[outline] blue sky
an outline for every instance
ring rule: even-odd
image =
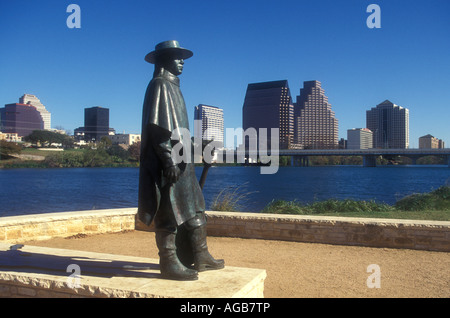
[[[302,1],[251,0],[169,1],[135,0],[88,1],[78,0],[62,1],[0,0],[0,105],[17,102],[24,93],[35,94],[52,114],[52,127],[59,126],[72,131],[84,124],[84,107],[101,106],[110,108],[110,125],[119,133],[139,133],[144,92],[153,74],[153,65],[146,63],[144,57],[158,42],[175,39],[195,53],[186,63],[180,83],[192,121],[195,106],[201,103],[224,108],[225,127],[233,128],[242,127],[242,108],[248,83],[287,79],[294,102],[305,80],[320,80],[339,122],[339,137],[346,137],[347,128],[365,127],[365,111],[387,99],[410,110],[410,147],[418,147],[418,137],[429,133],[450,143],[450,0],[413,1],[379,0]],[[66,7],[73,2],[81,7],[81,29],[68,29]],[[366,7],[373,2],[381,7],[381,29],[368,29]]]

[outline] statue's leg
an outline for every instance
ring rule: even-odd
[[[194,261],[194,257],[192,248],[191,243],[189,237],[189,233],[184,223],[177,228],[176,241],[177,255],[179,259],[183,265],[189,268],[193,268]]]
[[[221,259],[217,260],[212,257],[208,250],[207,243],[206,223],[206,219],[204,213],[198,213],[198,215],[193,219],[186,222],[186,227],[188,231],[189,240],[191,244],[193,253],[194,264],[194,268],[199,272],[208,270],[212,270],[224,268],[224,260]]]
[[[198,273],[196,270],[188,268],[181,263],[177,255],[176,238],[177,233],[176,226],[170,225],[164,217],[155,216],[155,222],[156,234],[155,232],[156,243],[159,251],[160,263],[160,271],[163,278],[177,280],[194,280],[198,279]]]

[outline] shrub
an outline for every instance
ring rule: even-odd
[[[242,189],[246,184],[239,186],[233,186],[225,188],[218,193],[215,197],[212,204],[211,209],[215,211],[242,211],[242,205],[247,198],[251,194],[255,192],[243,192]]]
[[[413,194],[408,196],[401,199],[395,203],[395,208],[399,210],[408,211],[438,210],[450,211],[450,186],[443,186],[429,193],[421,194]]]
[[[393,206],[373,201],[360,201],[347,199],[345,200],[330,199],[323,201],[315,202],[311,204],[305,204],[295,201],[289,201],[279,200],[273,201],[266,206],[261,212],[266,213],[295,214],[320,214],[325,213],[356,212],[386,212],[394,210]]]

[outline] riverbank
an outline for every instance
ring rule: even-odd
[[[274,200],[264,207],[260,212],[263,213],[305,215],[336,216],[349,217],[376,218],[404,219],[423,220],[450,221],[450,186],[443,186],[428,193],[417,193],[399,199],[395,204],[391,205],[374,201],[354,200],[347,199],[343,200],[330,199],[307,204],[298,201]],[[244,205],[240,201],[244,200],[248,194],[238,186],[222,190],[213,201],[212,210],[219,211],[232,211],[241,212]]]
[[[55,151],[55,149],[45,149],[27,148],[21,151],[21,153],[12,158],[5,159],[0,161],[0,168],[6,169],[29,168],[74,168],[97,167],[139,167],[139,162],[131,147],[126,150],[122,147],[117,145],[101,146],[98,148],[68,149],[61,151]]]
[[[57,149],[51,148],[47,149],[25,148],[20,151],[20,155],[8,156],[7,160],[0,158],[0,168],[54,168],[63,167],[67,168],[90,167],[139,167],[139,161],[138,160],[140,151],[137,146],[133,145],[127,148],[123,146],[100,143],[98,147],[89,147],[81,149]],[[309,156],[309,166],[344,166],[363,165],[363,160],[362,156]],[[398,156],[387,158],[381,157],[377,158],[377,166],[390,165],[409,165],[413,163],[410,158]],[[417,165],[444,165],[448,163],[444,159],[438,156],[427,156],[419,158],[416,162]],[[280,156],[278,163],[280,167],[291,165],[291,156]],[[233,163],[216,164],[212,166],[240,166],[243,164]],[[55,150],[60,150],[59,153],[55,154]]]

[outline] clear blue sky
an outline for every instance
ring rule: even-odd
[[[110,124],[117,132],[139,133],[144,92],[153,74],[153,65],[146,63],[144,57],[158,42],[175,39],[195,53],[186,63],[180,82],[191,120],[194,107],[201,103],[224,108],[225,127],[236,128],[242,126],[242,107],[248,83],[288,79],[294,102],[305,80],[320,80],[339,121],[339,137],[346,137],[347,128],[365,127],[365,111],[387,99],[410,110],[410,146],[418,147],[418,137],[429,133],[444,140],[450,147],[450,4],[449,0],[411,1],[389,0],[292,1],[266,0],[192,0],[186,1],[120,0],[104,1],[94,0],[14,1],[0,0],[0,105],[17,102],[24,93],[35,94],[52,114],[52,127],[61,126],[71,131],[84,124],[84,107],[101,106],[110,108]],[[67,6],[73,2],[81,7],[81,29],[70,29],[66,26]],[[381,29],[368,29],[366,7],[373,2],[381,7]]]

